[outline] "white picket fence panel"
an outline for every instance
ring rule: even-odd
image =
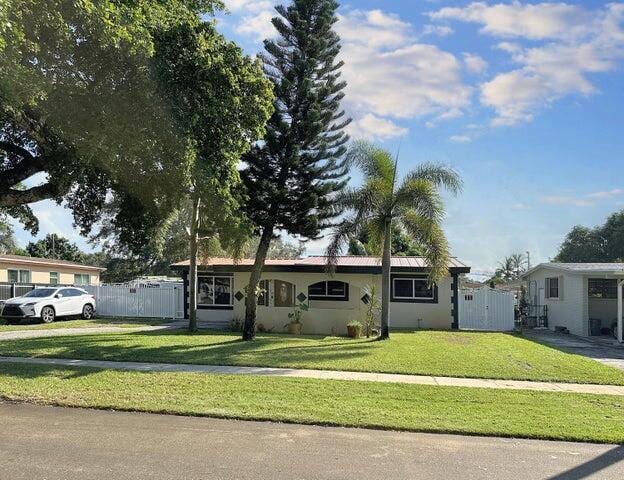
[[[510,331],[514,329],[515,323],[514,306],[515,298],[513,292],[508,292],[485,287],[480,289],[461,289],[459,292],[459,328],[466,330],[501,331]]]
[[[80,286],[96,297],[97,313],[103,316],[136,317],[143,318],[164,318],[179,319],[184,318],[184,299],[182,286],[140,287],[113,285],[87,285],[89,286]]]

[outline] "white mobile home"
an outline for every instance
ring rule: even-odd
[[[526,272],[523,276],[528,285],[528,301],[533,305],[547,307],[548,327],[552,329],[559,327],[565,327],[573,334],[581,336],[599,335],[615,325],[619,335],[619,341],[622,342],[622,294],[624,283],[624,263],[543,263]]]
[[[281,332],[289,321],[288,315],[296,305],[303,303],[310,305],[303,318],[304,334],[345,334],[348,321],[362,320],[366,303],[365,287],[375,284],[381,293],[381,265],[379,257],[347,256],[338,258],[335,274],[331,276],[326,272],[326,257],[319,256],[296,260],[268,260],[263,271],[261,286],[263,292],[258,299],[257,322],[270,331]],[[428,286],[426,261],[420,257],[393,257],[391,272],[391,327],[411,329],[421,328],[449,329],[458,327],[458,275],[470,272],[470,268],[454,258],[450,261],[448,275],[432,287]],[[198,319],[226,326],[233,318],[245,318],[245,290],[253,264],[249,259],[236,262],[231,259],[211,258],[198,267]],[[185,317],[188,317],[188,279],[189,261],[171,265],[182,273],[185,289]]]

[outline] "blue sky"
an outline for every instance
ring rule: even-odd
[[[395,151],[401,145],[400,167],[405,171],[423,161],[441,162],[459,170],[466,184],[459,198],[448,198],[445,228],[454,254],[471,264],[475,271],[492,271],[503,255],[530,250],[533,262],[549,260],[573,224],[597,225],[613,212],[624,207],[624,177],[621,172],[624,149],[624,4],[590,1],[568,3],[360,0],[342,3],[337,28],[343,40],[344,76],[349,83],[345,107],[354,120],[350,133],[355,138],[367,138]],[[261,39],[274,33],[270,21],[274,0],[225,0],[231,13],[219,18],[219,29],[253,55],[261,49]],[[41,233],[60,232],[86,248],[85,243],[71,227],[71,217],[62,208],[44,201],[34,207],[41,218]],[[323,241],[311,244],[308,253],[322,253]],[[25,232],[17,231],[21,243],[31,240]]]

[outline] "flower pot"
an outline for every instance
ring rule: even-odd
[[[347,325],[347,329],[348,337],[358,339],[356,338],[360,338],[361,334],[362,327],[359,325]]]
[[[295,335],[300,335],[302,331],[302,324],[300,323],[291,323],[289,324],[288,325],[288,330],[290,334]]]

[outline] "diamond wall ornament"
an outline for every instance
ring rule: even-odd
[[[370,298],[368,294],[364,294],[366,295],[362,296],[361,300],[364,304],[368,304],[370,302]]]
[[[235,297],[237,301],[241,301],[244,297],[244,296],[239,290],[235,295]]]
[[[302,293],[304,292],[300,292],[298,296],[297,295],[297,300],[301,303],[303,303],[307,298],[305,294]]]

